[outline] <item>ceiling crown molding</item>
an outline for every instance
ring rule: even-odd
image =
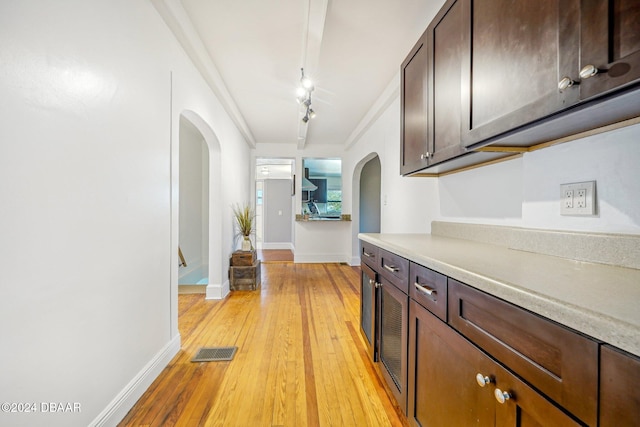
[[[257,143],[245,120],[228,90],[219,72],[215,66],[184,8],[179,0],[151,0],[151,2],[203,77],[235,124],[249,146],[254,149]]]

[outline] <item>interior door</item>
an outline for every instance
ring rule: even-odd
[[[263,244],[263,249],[288,249],[292,243],[292,230],[293,226],[292,205],[292,197],[291,193],[292,183],[291,179],[269,179],[264,181],[263,200],[263,213],[264,217]]]

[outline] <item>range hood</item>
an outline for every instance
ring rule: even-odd
[[[303,177],[302,180],[302,191],[315,191],[318,187],[315,185],[305,177]]]

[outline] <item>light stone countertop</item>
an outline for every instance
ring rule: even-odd
[[[640,356],[640,270],[566,259],[553,256],[516,250],[501,246],[462,239],[425,234],[381,234],[365,233],[358,236],[363,240],[455,279],[597,339]]]

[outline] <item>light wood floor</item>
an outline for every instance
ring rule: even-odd
[[[292,250],[272,249],[268,249],[266,250],[258,250],[258,257],[263,263],[268,262],[273,262],[294,261],[294,256]]]
[[[359,328],[359,270],[345,265],[335,264],[296,264],[289,262],[263,264],[262,286],[259,291],[235,291],[223,301],[206,301],[203,295],[179,295],[179,327],[182,339],[182,349],[119,425],[124,426],[397,426],[405,425],[394,400],[390,399],[376,367],[369,360]],[[191,363],[191,359],[201,347],[238,346],[234,360],[227,362]]]

